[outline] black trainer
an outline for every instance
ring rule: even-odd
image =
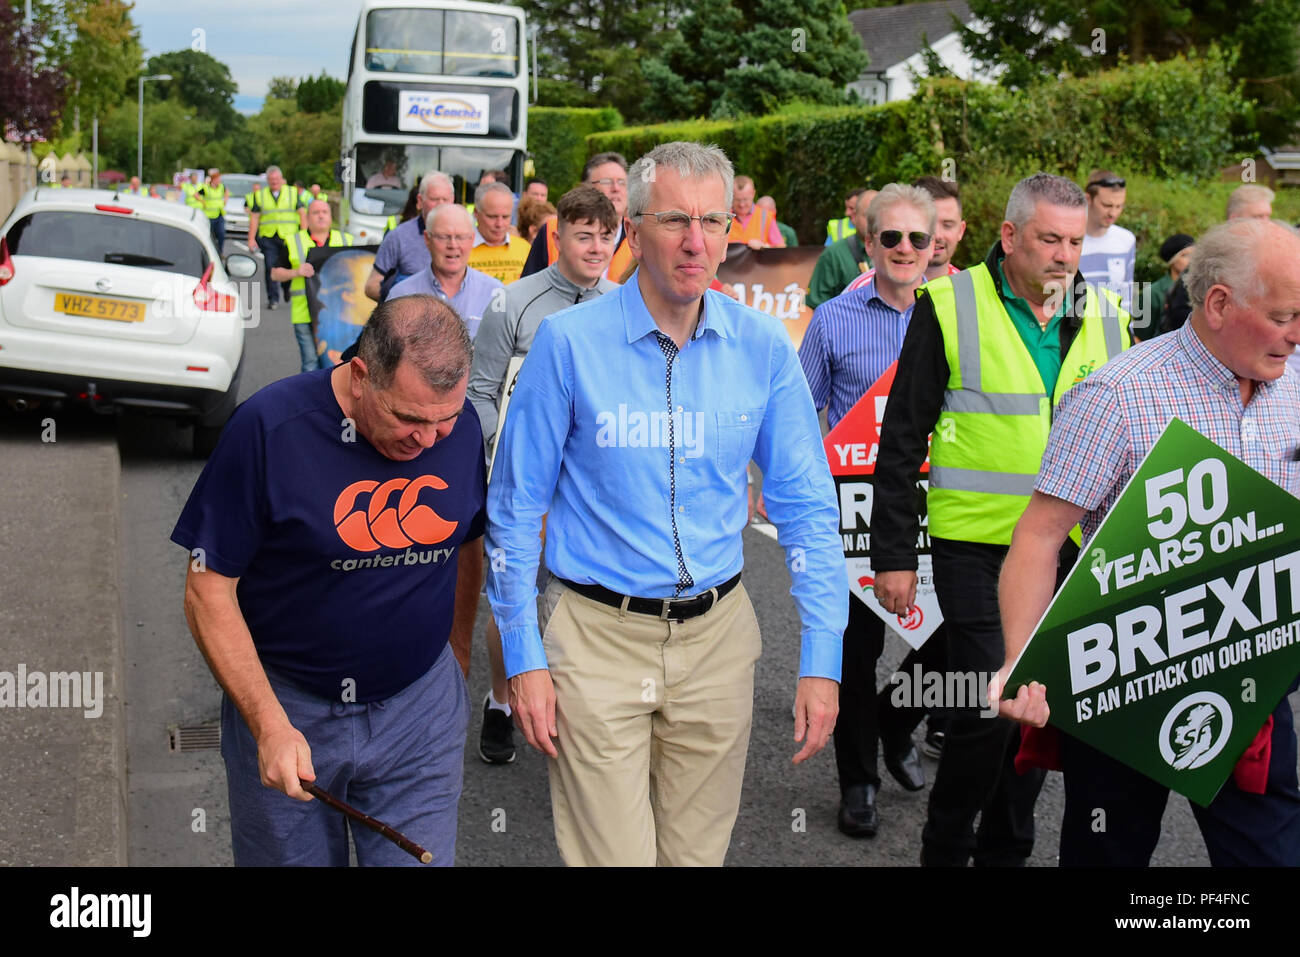
[[[491,764],[507,764],[515,761],[514,726],[512,718],[503,711],[490,707],[490,697],[485,697],[483,708],[483,720],[479,744],[479,753],[482,760]]]
[[[928,730],[924,738],[924,741],[921,747],[921,751],[928,756],[937,760],[941,757],[945,738],[945,733],[941,730]]]

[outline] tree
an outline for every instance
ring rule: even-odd
[[[342,103],[337,103],[331,110],[318,114],[307,114],[298,110],[296,102],[276,99],[266,101],[261,112],[248,120],[248,140],[253,152],[253,160],[244,168],[263,169],[272,164],[279,165],[289,181],[300,180],[304,182],[331,182],[333,165],[338,156],[342,125]]]
[[[345,83],[328,76],[323,69],[318,78],[305,77],[296,87],[296,100],[299,110],[306,113],[323,113],[332,110],[343,98],[346,88]]]
[[[272,100],[295,100],[297,95],[297,80],[287,76],[276,76],[269,81],[267,99]]]
[[[0,7],[0,102],[0,133],[12,133],[26,140],[51,137],[55,133],[64,102],[67,80],[45,51],[46,29],[41,21],[34,19],[31,25],[24,24],[20,15],[7,3]]]
[[[160,98],[173,96],[204,118],[213,122],[216,136],[225,137],[243,130],[243,118],[233,107],[233,97],[238,89],[226,65],[205,52],[185,49],[151,57],[145,68],[151,75],[166,74],[173,76],[173,80],[158,85],[158,93],[153,93],[155,85],[149,83],[146,93]]]
[[[1040,80],[1150,60],[1165,60],[1216,44],[1236,52],[1232,78],[1243,82],[1246,94],[1259,103],[1252,122],[1235,130],[1242,145],[1281,145],[1295,134],[1300,115],[1300,40],[1295,24],[1300,20],[1300,0],[1273,0],[1235,4],[1217,0],[1097,0],[1085,6],[1066,0],[968,0],[972,14],[990,25],[986,33],[963,29],[963,42],[968,52],[986,67],[1002,66],[1001,84],[1020,89]]]
[[[106,114],[109,108],[122,101],[127,81],[138,74],[141,65],[142,51],[137,30],[130,17],[131,5],[120,0],[70,0],[65,6],[65,14],[70,20],[73,28],[62,67],[70,79],[68,104],[64,117],[64,127],[79,117],[81,128],[88,127],[90,117]]]
[[[673,24],[685,10],[684,0],[629,0],[616,4],[606,0],[521,0],[530,22],[542,27],[538,42],[539,103],[548,106],[614,106],[631,122],[650,122],[659,118],[645,108],[652,87],[640,68],[643,61],[658,54],[676,34]]]
[[[1073,0],[969,0],[970,13],[983,23],[984,31],[975,30],[960,24],[963,44],[967,52],[987,69],[1003,67],[999,80],[1002,85],[1015,89],[1022,88],[1045,76],[1057,76],[1063,73],[1078,74],[1087,68],[1084,55],[1071,40],[1071,35],[1083,22],[1087,10]]]
[[[678,25],[678,32],[661,55],[642,66],[652,91],[646,107],[666,119],[705,115],[716,117],[767,114],[790,102],[805,102],[832,105],[848,103],[845,85],[857,79],[868,60],[840,0],[799,0],[794,4],[771,0],[701,0]]]

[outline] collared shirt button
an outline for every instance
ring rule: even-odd
[[[679,506],[678,508],[678,512],[680,513],[684,513],[684,506]]]
[[[745,413],[740,416],[740,421],[742,422],[746,422],[748,421],[748,417]]]
[[[678,459],[679,464],[685,464],[685,458],[686,457],[682,456]]]
[[[682,413],[684,408],[680,405],[679,404],[676,408],[677,413]]]

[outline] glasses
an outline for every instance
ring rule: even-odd
[[[626,178],[602,178],[589,181],[591,185],[594,185],[607,187],[616,186],[623,189],[627,187],[628,182]]]
[[[1088,184],[1088,188],[1095,186],[1107,188],[1125,188],[1126,184],[1125,179],[1116,177],[1093,180]]]
[[[918,250],[926,249],[930,245],[932,238],[931,234],[918,231],[904,232],[900,230],[885,230],[880,232],[878,236],[880,244],[885,248],[890,249],[897,247],[906,234],[913,249]]]
[[[636,218],[653,217],[661,229],[670,234],[679,234],[688,230],[692,220],[698,220],[704,233],[711,235],[720,235],[729,231],[733,217],[730,213],[716,211],[696,216],[691,216],[682,211],[671,210],[663,212],[646,212],[637,214]]]
[[[456,234],[446,234],[437,233],[431,234],[434,242],[445,245],[455,243],[462,243],[472,241],[473,235],[468,233]]]

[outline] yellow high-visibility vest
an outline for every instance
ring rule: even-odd
[[[202,203],[201,207],[208,219],[215,219],[223,215],[227,193],[224,185],[216,187],[207,184],[203,189]]]
[[[281,187],[278,199],[274,197],[269,187],[262,187],[254,193],[254,205],[258,206],[259,218],[258,236],[265,237],[278,235],[287,241],[301,228],[298,212],[300,204],[299,192],[287,184]]]
[[[1045,392],[1042,377],[1004,305],[986,263],[931,281],[917,292],[931,299],[942,334],[950,374],[942,410],[931,439],[928,505],[929,532],[935,537],[1008,546],[1015,525],[1029,502],[1045,451],[1054,408],[1067,390],[1132,344],[1129,317],[1113,292],[1087,287],[1083,322],[1066,355],[1050,399]]]

